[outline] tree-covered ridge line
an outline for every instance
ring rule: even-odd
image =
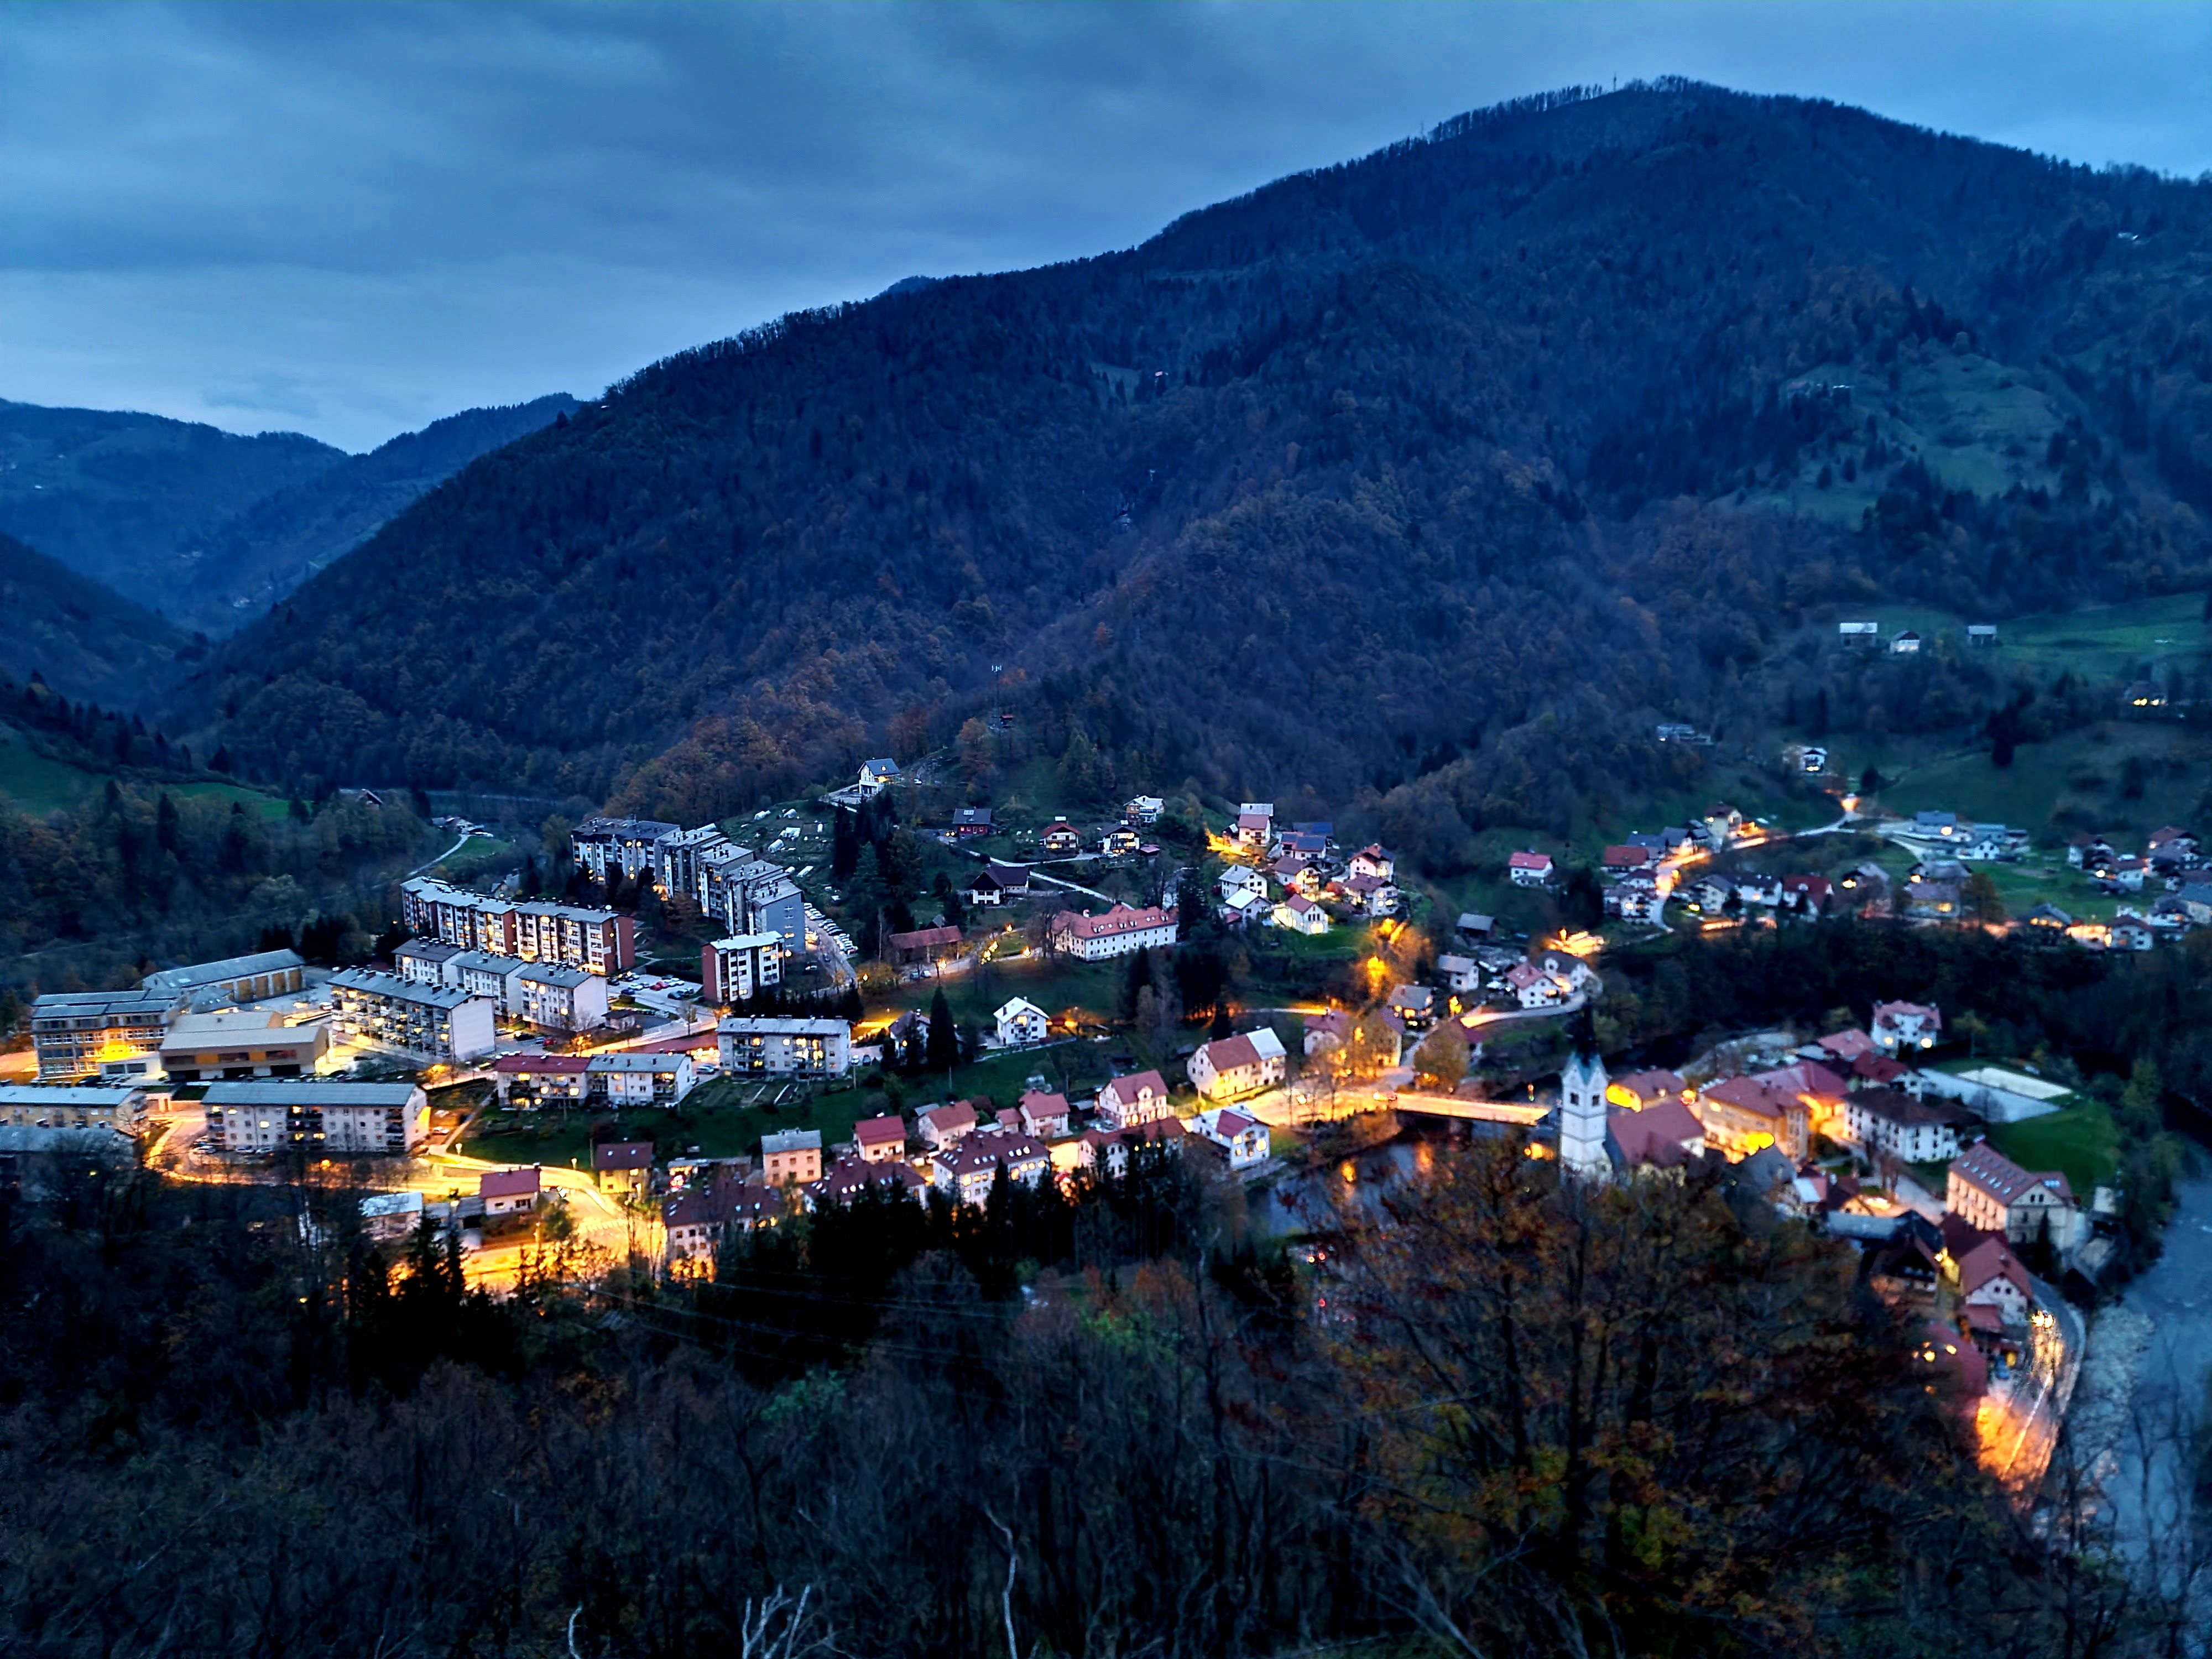
[[[233,647],[194,691],[243,763],[278,781],[355,766],[432,786],[477,781],[672,811],[732,811],[855,764],[903,720],[943,745],[988,703],[994,661],[1025,717],[1048,685],[1124,769],[1218,793],[1313,782],[1334,797],[1409,782],[1437,753],[1469,757],[1498,817],[1538,823],[1672,781],[1648,732],[1655,716],[1715,706],[1806,617],[1883,597],[1990,613],[2203,585],[2206,338],[2197,261],[2212,230],[2212,188],[2125,172],[2094,173],[1825,106],[1671,85],[1518,111],[1190,216],[1139,249],[1032,271],[943,281],[676,356],[457,479]],[[2039,435],[2015,457],[1994,437],[1962,472],[1945,427],[1964,397],[2028,397]]]

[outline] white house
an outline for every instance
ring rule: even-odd
[[[1869,1032],[1875,1044],[1893,1058],[1903,1051],[1932,1048],[1941,1038],[1943,1018],[1935,1006],[1899,1001],[1876,1004]]]
[[[1312,936],[1326,934],[1330,929],[1330,921],[1326,910],[1316,899],[1293,892],[1273,907],[1272,918],[1275,926]]]
[[[1269,1136],[1266,1126],[1232,1107],[1218,1107],[1200,1113],[1190,1121],[1189,1130],[1227,1151],[1229,1168],[1233,1171],[1249,1169],[1265,1161],[1269,1152]]]
[[[1238,865],[1226,867],[1219,880],[1218,886],[1224,901],[1233,902],[1240,894],[1264,899],[1267,890],[1267,879],[1256,870],[1249,866]]]
[[[1190,1079],[1201,1094],[1213,1100],[1232,1100],[1281,1085],[1285,1076],[1285,1051],[1273,1030],[1263,1027],[1254,1031],[1200,1044],[1188,1064]]]
[[[2033,1282],[2024,1267],[2001,1239],[1990,1238],[1975,1246],[1959,1261],[1960,1289],[1963,1303],[1966,1307],[1989,1306],[1996,1309],[2003,1325],[2023,1325],[2034,1303]]]
[[[994,1014],[998,1040],[1001,1047],[1022,1046],[1044,1042],[1048,1035],[1049,1019],[1044,1011],[1024,999],[1014,998],[1000,1006]]]
[[[1528,887],[1543,887],[1552,880],[1554,871],[1553,861],[1549,855],[1539,852],[1520,851],[1510,854],[1508,865],[1509,879],[1515,884]]]
[[[1956,1113],[1893,1088],[1874,1087],[1853,1091],[1844,1098],[1845,1131],[1849,1139],[1871,1153],[1887,1152],[1907,1163],[1947,1162],[1960,1156]]]
[[[1395,860],[1378,844],[1371,843],[1352,855],[1348,863],[1348,873],[1356,876],[1368,876],[1386,883],[1395,879]]]
[[[1050,1154],[1042,1142],[1031,1136],[994,1129],[969,1136],[957,1147],[939,1155],[933,1162],[933,1184],[959,1203],[977,1206],[986,1203],[1002,1167],[1012,1181],[1034,1188],[1044,1179],[1050,1168]]]
[[[896,761],[888,757],[869,759],[860,768],[856,787],[860,792],[872,796],[879,793],[900,775]]]
[[[1558,981],[1532,963],[1522,962],[1510,970],[1505,976],[1507,988],[1523,1009],[1548,1007],[1563,1000],[1565,992]]]
[[[1463,994],[1479,991],[1483,981],[1480,965],[1472,958],[1454,954],[1443,954],[1437,958],[1437,969],[1446,988],[1455,994]]]
[[[940,1151],[952,1147],[975,1130],[979,1117],[972,1103],[963,1099],[921,1113],[916,1121],[921,1136],[927,1146]]]
[[[1112,1079],[1099,1091],[1097,1099],[1097,1114],[1110,1129],[1117,1130],[1174,1116],[1168,1087],[1158,1070],[1147,1070]]]

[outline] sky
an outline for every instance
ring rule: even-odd
[[[868,296],[902,276],[1017,268],[1134,245],[1177,216],[1290,173],[1359,155],[1468,109],[1555,88],[1676,73],[1753,92],[1804,94],[2096,166],[2122,161],[2192,177],[2212,171],[2212,5],[1850,0],[1846,3],[1506,3],[888,4],[179,5],[13,0],[0,18],[0,397],[33,403],[143,410],[243,431],[294,429],[358,451],[458,410],[566,390],[586,397],[650,361],[797,308]]]

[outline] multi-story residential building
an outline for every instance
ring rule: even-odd
[[[462,945],[433,939],[416,939],[406,941],[393,950],[394,967],[399,976],[412,982],[434,985],[447,983],[446,964],[465,951]]]
[[[1179,927],[1174,911],[1158,908],[1138,908],[1117,902],[1102,915],[1070,911],[1060,912],[1052,923],[1052,934],[1060,950],[1086,961],[1101,960],[1147,948],[1174,945]]]
[[[35,1084],[0,1085],[0,1124],[20,1127],[62,1128],[107,1128],[131,1134],[140,1127],[147,1108],[147,1090],[133,1085],[62,1085]]]
[[[220,1130],[226,1151],[294,1151],[313,1155],[332,1153],[408,1154],[428,1142],[430,1112],[423,1088],[412,1083],[362,1083],[309,1080],[220,1082],[207,1090],[205,1108],[210,1128]]]
[[[468,1060],[492,1052],[496,1042],[495,1003],[454,988],[411,983],[390,974],[356,969],[336,972],[330,980],[338,1036],[393,1048],[441,1061]]]
[[[98,1074],[102,1062],[157,1052],[169,1021],[185,1008],[189,998],[181,990],[143,989],[134,991],[47,994],[38,998],[32,1009],[32,1032],[41,1080],[87,1077]]]
[[[608,881],[610,870],[626,878],[635,878],[642,870],[651,880],[657,878],[660,843],[667,837],[682,833],[678,824],[658,821],[593,816],[580,822],[571,833],[572,851],[577,864],[590,870],[603,884]]]
[[[1275,1031],[1264,1028],[1200,1045],[1188,1066],[1191,1082],[1207,1098],[1218,1101],[1235,1100],[1281,1085],[1285,1078],[1286,1054]]]
[[[519,978],[532,964],[520,957],[496,955],[481,950],[459,953],[445,963],[441,984],[491,1001],[499,1014],[519,1018],[522,998]]]
[[[583,1103],[587,1096],[588,1056],[516,1053],[501,1057],[493,1064],[494,1079],[502,1103],[528,1107]]]
[[[403,921],[416,933],[476,951],[585,969],[606,976],[629,968],[635,962],[635,924],[631,917],[614,911],[538,901],[504,900],[461,889],[429,878],[416,878],[402,884]]]
[[[1893,1088],[1878,1086],[1856,1090],[1847,1096],[1843,1106],[1846,1137],[1871,1153],[1887,1152],[1910,1163],[1929,1163],[1954,1159],[1961,1152],[1958,1128],[1964,1114],[1946,1103],[1919,1097]]]
[[[303,958],[288,948],[240,956],[159,971],[142,980],[142,989],[162,992],[179,992],[198,1003],[212,995],[243,1003],[302,991],[305,982]]]
[[[1010,1180],[1034,1188],[1044,1179],[1051,1166],[1050,1154],[1042,1142],[1028,1134],[993,1128],[967,1136],[957,1146],[935,1155],[932,1183],[958,1203],[977,1206],[985,1204],[1002,1168]]]
[[[293,1077],[313,1073],[330,1045],[330,1022],[319,1018],[289,1024],[279,1010],[233,1009],[181,1015],[169,1027],[160,1048],[161,1068],[174,1083]]]
[[[584,969],[547,963],[526,965],[514,977],[520,1005],[513,1010],[525,1023],[541,1031],[570,1033],[591,1030],[605,1024],[609,1012],[606,979]]]
[[[725,1006],[747,1000],[781,983],[784,940],[778,933],[764,932],[730,936],[703,947],[702,954],[702,999],[710,1006]]]
[[[656,883],[664,896],[697,896],[705,857],[733,844],[718,825],[710,824],[667,834],[656,845]]]
[[[776,933],[788,952],[799,952],[805,946],[805,902],[788,870],[773,861],[752,857],[726,859],[715,854],[703,860],[700,902],[703,912],[734,934]]]
[[[1096,1110],[1108,1129],[1116,1131],[1174,1116],[1169,1089],[1158,1070],[1148,1070],[1112,1079],[1097,1092]]]
[[[1734,1077],[1713,1084],[1701,1091],[1698,1109],[1708,1145],[1735,1162],[1772,1145],[1794,1162],[1804,1160],[1809,1151],[1809,1114],[1805,1103],[1794,1094],[1748,1077]]]
[[[850,1027],[846,1021],[833,1018],[730,1017],[720,1021],[717,1028],[720,1064],[725,1075],[774,1075],[840,1076],[849,1071],[851,1065]]]
[[[794,1129],[766,1134],[762,1140],[762,1166],[764,1182],[772,1188],[789,1183],[802,1185],[818,1180],[823,1173],[823,1141],[819,1129]]]
[[[1886,1054],[1893,1056],[1904,1052],[1933,1048],[1942,1036],[1942,1016],[1935,1006],[1900,1001],[1875,1004],[1870,1028],[1873,1042]]]
[[[2015,1243],[2029,1241],[2047,1224],[2051,1244],[2062,1250],[2071,1249],[2086,1232],[2086,1222],[2066,1176],[2058,1171],[2030,1172],[2012,1163],[1985,1140],[1978,1140],[1949,1165],[1945,1208],[1983,1231],[1998,1232]]]
[[[586,1097],[605,1100],[611,1105],[673,1105],[689,1094],[696,1083],[695,1066],[689,1053],[657,1053],[628,1051],[590,1055],[586,1068]]]

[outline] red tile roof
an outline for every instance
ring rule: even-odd
[[[895,1114],[881,1115],[856,1122],[854,1128],[854,1139],[859,1146],[868,1147],[888,1145],[904,1146],[907,1134],[906,1126],[902,1116]]]
[[[537,1165],[526,1169],[484,1172],[480,1177],[479,1195],[486,1200],[535,1194],[540,1190],[540,1170]]]
[[[2029,1172],[2014,1164],[1985,1140],[1977,1142],[1951,1164],[1949,1170],[2008,1208],[2026,1193],[2038,1187],[2045,1188],[2070,1205],[2075,1200],[2066,1176],[2061,1171]]]
[[[527,1074],[581,1073],[587,1069],[589,1057],[585,1055],[518,1054],[501,1056],[494,1064],[495,1073],[511,1075]]]

